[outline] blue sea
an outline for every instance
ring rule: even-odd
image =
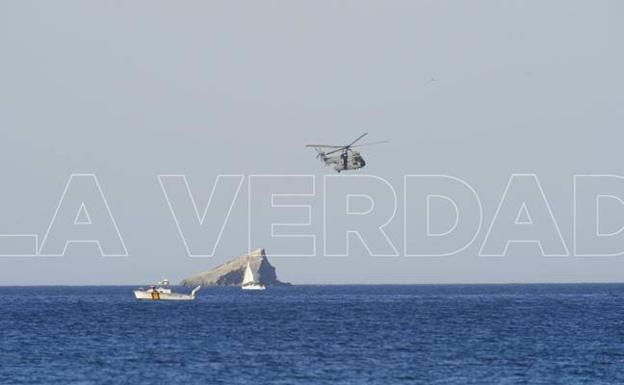
[[[300,286],[271,288],[264,292],[244,292],[236,288],[206,288],[194,302],[137,302],[132,295],[132,287],[0,287],[0,384],[481,384],[624,384],[624,284],[589,284],[585,285],[425,285],[403,286]]]

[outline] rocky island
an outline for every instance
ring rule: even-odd
[[[195,286],[199,285],[206,286],[236,286],[241,285],[247,264],[248,262],[255,278],[258,282],[267,286],[288,285],[290,284],[279,281],[276,274],[275,267],[271,265],[266,255],[265,250],[262,248],[255,250],[248,254],[239,257],[223,264],[209,271],[196,274],[181,281],[181,285],[186,286]]]

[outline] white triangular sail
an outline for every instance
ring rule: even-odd
[[[253,277],[253,272],[250,266],[250,263],[248,262],[246,267],[242,283],[242,285],[250,284],[255,282],[254,275]]]

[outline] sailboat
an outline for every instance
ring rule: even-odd
[[[254,275],[249,262],[248,262],[245,270],[243,280],[241,286],[242,290],[264,290],[267,288],[262,284],[254,279]]]

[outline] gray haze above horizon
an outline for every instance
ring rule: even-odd
[[[624,280],[624,257],[541,257],[531,245],[515,247],[504,257],[477,257],[477,252],[512,173],[537,173],[568,247],[572,244],[573,174],[624,174],[622,155],[624,111],[624,25],[621,21],[624,5],[621,1],[182,1],[54,1],[0,1],[0,160],[3,182],[0,191],[0,234],[44,233],[71,173],[96,173],[129,252],[129,257],[101,257],[90,246],[78,245],[62,257],[0,257],[0,285],[55,284],[133,284],[155,281],[165,276],[175,281],[216,266],[247,251],[247,178],[213,258],[188,258],[156,176],[160,174],[185,174],[202,208],[218,174],[315,174],[320,192],[323,175],[336,174],[317,160],[307,143],[341,144],[369,131],[368,141],[389,140],[387,144],[362,149],[367,167],[353,174],[379,175],[401,192],[404,174],[447,174],[466,180],[478,191],[483,207],[483,227],[472,246],[453,257],[366,257],[364,248],[356,246],[348,257],[324,257],[320,239],[318,256],[294,258],[271,257],[271,244],[263,244],[281,280],[297,283],[473,283],[504,282],[600,282]],[[401,250],[401,217],[396,217],[391,229]],[[624,206],[608,212],[612,223],[624,217]]]

